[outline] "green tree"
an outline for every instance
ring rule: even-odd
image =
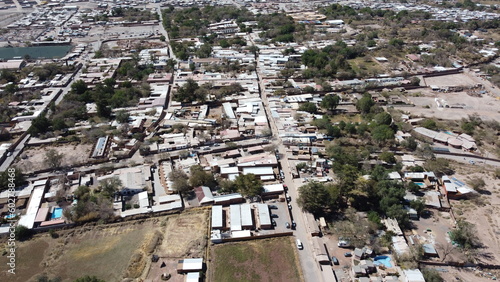
[[[30,239],[33,234],[32,230],[28,229],[26,226],[22,225],[17,225],[15,229],[14,233],[16,240],[23,241]]]
[[[421,123],[422,127],[432,130],[436,130],[438,129],[437,124],[435,121],[436,120],[430,119],[426,119]]]
[[[165,42],[166,41],[166,37],[163,35],[162,35],[159,37],[160,41]]]
[[[386,141],[394,139],[394,132],[390,126],[386,125],[380,125],[376,127],[375,127],[372,132],[372,136],[373,140],[377,142],[382,143],[386,142]]]
[[[25,178],[20,169],[13,167],[9,167],[11,168],[0,173],[0,192],[8,189],[9,187],[10,179],[14,179],[14,184],[16,188],[18,188],[25,184],[26,182]],[[14,170],[13,172],[11,171]]]
[[[63,280],[59,277],[50,278],[45,274],[41,274],[43,275],[38,276],[36,279],[37,282],[59,282]]]
[[[101,195],[102,195],[106,198],[112,198],[116,192],[120,190],[123,186],[122,182],[121,181],[118,177],[111,177],[113,178],[108,178],[103,180],[99,182],[99,190],[101,191]]]
[[[380,112],[382,113],[376,114],[374,119],[377,124],[380,125],[390,125],[392,122],[392,117],[389,113],[385,112]]]
[[[444,279],[440,276],[439,272],[434,269],[424,268],[423,270],[422,268],[422,273],[426,282],[444,282]]]
[[[480,243],[479,239],[477,235],[477,231],[474,224],[468,222],[462,219],[459,219],[456,224],[456,228],[449,232],[449,236],[450,234],[450,239],[458,244],[460,248],[466,249],[470,249],[479,247]]]
[[[316,104],[309,102],[305,102],[307,103],[303,103],[299,106],[299,110],[311,113],[317,113],[317,109],[318,111]]]
[[[443,175],[444,174],[449,175],[453,173],[453,172],[452,168],[451,168],[448,160],[443,158],[437,158],[433,160],[427,160],[424,166],[426,170],[431,171],[439,175]]]
[[[198,165],[197,165],[190,167],[190,174],[189,181],[190,185],[194,187],[203,186],[207,186],[214,189],[217,184],[212,174],[208,172],[205,171],[202,166]]]
[[[244,175],[238,175],[234,181],[234,184],[237,190],[242,194],[246,196],[251,197],[256,196],[261,194],[263,190],[262,182],[258,177],[253,174],[248,174]]]
[[[169,175],[169,178],[173,181],[172,188],[184,196],[188,195],[192,190],[192,186],[189,185],[189,178],[185,172],[183,170],[179,169],[173,169]]]
[[[100,279],[95,276],[91,276],[87,275],[76,279],[74,282],[105,282],[105,280]]]
[[[411,151],[413,151],[417,149],[418,144],[415,138],[413,137],[409,137],[409,138],[405,140],[401,143],[402,145],[402,146]]]
[[[206,97],[199,97],[200,93],[195,92],[200,88],[198,84],[194,80],[190,79],[188,79],[185,84],[182,85],[173,96],[174,100],[178,102],[189,103],[191,103],[197,100],[203,102],[205,101]]]
[[[461,125],[462,130],[467,134],[472,135],[474,132],[475,127],[474,126],[471,122],[463,122]]]
[[[321,107],[326,109],[332,111],[336,109],[340,101],[340,97],[338,95],[332,94],[334,95],[326,95],[322,100],[320,106],[321,104]]]
[[[367,94],[365,94],[361,99],[357,101],[356,106],[357,110],[364,114],[370,113],[371,109],[375,104],[376,103],[372,100],[371,95]]]
[[[78,80],[71,85],[71,89],[72,93],[74,93],[80,95],[84,93],[88,90],[88,88],[86,84],[83,80]]]
[[[121,110],[116,113],[116,121],[117,121],[122,124],[127,123],[129,119],[130,115],[127,111],[123,110]]]
[[[326,209],[332,208],[332,201],[331,196],[328,190],[324,184],[314,181],[302,186],[298,188],[299,196],[297,202],[300,207],[305,210],[309,212],[314,214],[318,214],[322,213]]]
[[[395,162],[396,164],[396,160],[394,154],[394,153],[386,151],[384,151],[379,155],[379,159],[385,162],[394,164]]]
[[[419,215],[425,210],[425,200],[421,200],[420,199],[416,200],[410,201],[410,207],[416,210]]]
[[[37,136],[40,134],[46,133],[51,125],[51,122],[46,118],[44,114],[41,114],[33,120],[31,126],[28,130],[28,133],[33,134],[31,135]]]
[[[64,156],[63,154],[58,152],[54,149],[49,149],[51,150],[46,151],[44,159],[45,162],[50,168],[55,169],[61,167]]]

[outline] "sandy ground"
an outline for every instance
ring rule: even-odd
[[[152,232],[160,227],[152,220],[144,222],[136,221],[108,226],[84,227],[63,231],[58,231],[59,238],[51,238],[49,234],[45,233],[25,242],[18,242],[16,254],[18,259],[16,263],[17,275],[10,276],[4,271],[0,271],[0,281],[35,281],[38,276],[45,272],[50,278],[59,277],[65,281],[72,281],[77,278],[86,275],[94,275],[106,281],[120,281],[128,268],[132,258],[139,258],[138,270],[142,271],[142,267],[149,258],[146,254],[145,247],[151,237]],[[0,261],[0,270],[5,270],[6,257],[1,256]]]
[[[429,86],[434,85],[442,87],[447,86],[472,86],[476,84],[476,82],[465,74],[455,74],[451,75],[431,77],[424,78],[425,84]]]
[[[14,165],[22,169],[26,173],[32,171],[44,169],[48,168],[48,166],[44,159],[45,159],[45,155],[48,150],[53,149],[60,153],[64,155],[62,165],[66,166],[68,165],[81,164],[86,163],[89,159],[90,152],[93,148],[93,144],[60,144],[62,145],[49,146],[33,147],[27,148],[22,152],[21,156],[26,155],[27,159],[17,158]]]
[[[421,97],[414,97],[408,96],[408,99],[414,103],[416,107],[401,107],[400,109],[411,114],[413,116],[417,116],[434,117],[439,119],[454,120],[459,120],[475,113],[479,113],[480,117],[486,120],[500,120],[500,115],[499,111],[500,107],[500,100],[490,96],[486,95],[482,97],[473,97],[468,95],[464,92],[442,93],[438,92],[434,92],[429,89],[421,89],[417,90],[409,91],[409,93],[421,93]],[[438,108],[435,98],[444,99],[449,105],[460,104],[465,104],[465,108]],[[429,106],[429,108],[424,107]]]
[[[194,258],[205,257],[205,252],[207,244],[207,231],[209,219],[209,210],[205,209],[200,211],[191,210],[178,215],[171,215],[160,223],[164,235],[162,244],[158,246],[155,252],[160,258],[158,262],[150,264],[145,281],[160,281],[161,274],[166,273],[173,275],[169,281],[180,282],[185,281],[185,277],[181,274],[177,274],[176,269],[178,260],[185,258]],[[166,266],[160,267],[164,262]]]

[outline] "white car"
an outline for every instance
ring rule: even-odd
[[[303,249],[303,245],[301,241],[299,240],[301,239],[297,239],[296,242],[297,247],[300,251],[301,250]]]

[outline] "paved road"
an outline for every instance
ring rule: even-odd
[[[0,172],[6,171],[15,159],[22,151],[24,149],[25,143],[30,137],[29,133],[14,149],[11,156],[7,157],[6,158],[2,164],[0,166]]]
[[[500,167],[500,161],[485,160],[481,158],[475,157],[473,155],[465,157],[461,156],[457,156],[445,154],[439,154],[438,152],[434,152],[435,156],[437,157],[452,160],[470,165],[470,161],[474,161],[474,165],[480,166],[489,165]],[[496,157],[494,156],[488,156],[491,157]]]
[[[321,275],[321,271],[315,257],[310,234],[306,224],[306,219],[303,213],[297,204],[296,200],[298,195],[297,188],[294,184],[289,162],[286,156],[286,152],[279,134],[276,122],[272,116],[268,99],[264,92],[265,86],[261,78],[259,62],[257,60],[257,73],[262,102],[268,119],[270,123],[270,127],[272,134],[274,144],[278,145],[279,153],[284,157],[280,159],[280,163],[285,176],[284,182],[288,187],[288,193],[291,197],[292,215],[297,225],[297,227],[294,233],[295,237],[301,240],[304,246],[304,250],[299,250],[299,259],[302,267],[304,278],[306,282],[318,282],[325,281]],[[331,281],[329,278],[327,281]]]

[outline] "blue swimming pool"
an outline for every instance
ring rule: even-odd
[[[426,186],[425,183],[419,182],[415,182],[415,184],[421,187],[425,187]]]
[[[61,208],[55,208],[52,213],[51,215],[51,219],[57,219],[62,217],[62,215],[63,209]]]
[[[387,256],[378,256],[374,258],[374,264],[378,265],[382,264],[386,267],[388,268],[392,267],[391,260],[391,258]]]

